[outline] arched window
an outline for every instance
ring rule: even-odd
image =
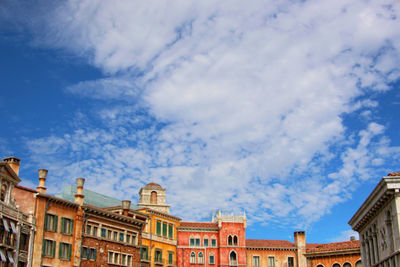
[[[229,235],[228,238],[228,246],[232,246],[233,244],[233,240],[231,235]]]
[[[349,263],[348,262],[344,263],[343,267],[351,267],[353,266]]]
[[[362,267],[362,265],[361,260],[360,260],[356,262],[355,266],[358,267]]]
[[[190,262],[191,264],[195,264],[196,262],[196,256],[195,252],[191,252],[190,257]]]
[[[233,238],[233,245],[238,246],[238,237],[235,235]]]
[[[321,264],[319,264],[315,267],[325,267]]]
[[[198,257],[198,264],[203,264],[204,262],[204,256],[202,252],[199,252]]]
[[[215,264],[215,256],[213,252],[212,251],[209,255],[209,264]]]
[[[341,267],[340,264],[336,263],[331,266],[333,267]]]
[[[237,266],[237,256],[235,251],[231,251],[229,255],[229,262],[230,266]]]
[[[152,204],[157,204],[157,193],[156,191],[152,191],[151,193],[150,202]]]
[[[1,194],[0,198],[2,202],[3,201],[4,202],[6,197],[7,189],[7,187],[4,183],[1,187]]]

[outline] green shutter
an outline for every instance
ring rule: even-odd
[[[169,238],[173,238],[173,226],[171,225],[167,226],[169,227],[168,230],[168,234]]]
[[[48,241],[44,240],[42,247],[42,255],[45,255],[45,251],[46,243]]]
[[[97,251],[98,250],[94,249],[94,255],[93,253],[94,257],[94,260],[96,260],[96,257]]]
[[[54,220],[55,218],[54,222],[55,220],[55,226],[54,231],[57,232],[58,224],[58,216],[54,215]]]
[[[166,237],[167,235],[167,223],[163,223],[163,236]]]
[[[70,243],[68,246],[68,259],[71,259],[71,254],[72,246]]]
[[[59,245],[59,257],[61,260],[62,256],[61,258],[62,254],[62,251],[63,243],[60,242]]]
[[[156,233],[157,235],[161,235],[161,222],[159,221],[157,221],[156,226]]]
[[[48,214],[45,215],[44,225],[44,229],[47,230],[48,230]]]
[[[66,233],[65,228],[65,219],[63,216],[61,219],[61,233]]]
[[[172,264],[173,262],[173,253],[169,253],[169,260],[168,258],[169,262],[167,263]]]
[[[69,232],[71,234],[73,234],[74,220],[71,219],[70,227]]]

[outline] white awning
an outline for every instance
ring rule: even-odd
[[[16,226],[14,222],[13,221],[9,221],[10,225],[11,225],[12,231],[14,234],[17,234]]]
[[[6,262],[7,260],[7,259],[3,250],[1,248],[0,250],[0,259],[2,262]]]
[[[7,220],[4,218],[2,218],[3,224],[4,227],[7,232],[11,232],[10,231]]]
[[[15,263],[14,260],[13,256],[11,251],[7,251],[8,258],[10,262],[14,264]]]

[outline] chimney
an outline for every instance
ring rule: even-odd
[[[39,176],[39,186],[35,189],[39,192],[42,193],[46,193],[46,190],[45,183],[48,171],[49,170],[44,169],[40,169],[38,170]]]
[[[131,203],[131,201],[129,200],[123,200],[122,203],[123,214],[124,216],[128,216],[128,213],[130,209]]]
[[[19,158],[13,157],[6,157],[8,158],[4,158],[3,161],[7,163],[13,170],[16,174],[18,177],[19,175],[20,160],[21,161]]]
[[[298,267],[307,267],[306,258],[304,255],[306,252],[305,232],[306,231],[297,231],[295,232],[294,233],[294,240],[296,248],[297,252],[296,250],[297,257]]]
[[[78,205],[83,205],[83,201],[84,197],[83,192],[83,188],[85,180],[84,178],[76,178],[77,190],[77,194],[75,196],[75,203],[80,204]]]

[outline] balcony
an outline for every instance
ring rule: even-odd
[[[34,222],[29,220],[29,216],[28,216],[24,214],[16,208],[6,204],[0,201],[0,213],[2,213],[8,216],[17,220],[31,223],[35,223]],[[32,219],[34,219],[33,216]]]
[[[167,266],[172,267],[178,266],[177,265],[176,261],[173,261],[169,262],[168,260],[167,265]]]
[[[156,258],[155,261],[155,265],[162,266],[164,265],[164,260],[161,258]]]
[[[142,255],[140,259],[142,261],[140,262],[145,262],[149,263],[151,261],[149,257],[144,255]]]

